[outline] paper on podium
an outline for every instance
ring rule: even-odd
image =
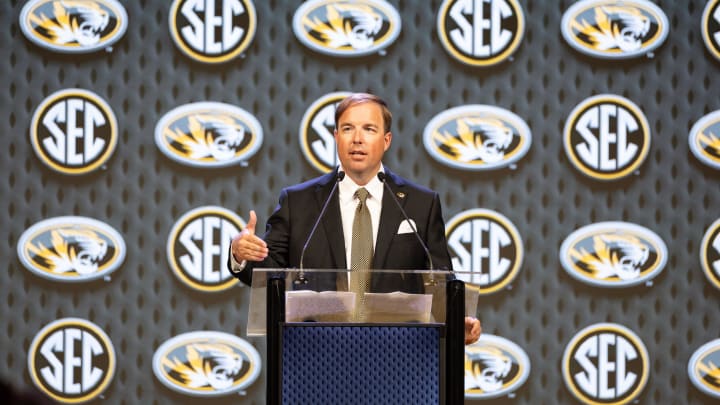
[[[290,291],[286,292],[286,322],[305,322],[309,321],[322,322],[349,322],[352,318],[355,305],[355,293],[349,292],[327,291],[318,292],[307,290],[301,290],[299,291]]]
[[[429,323],[431,319],[432,300],[433,298],[432,294],[411,294],[397,291],[390,293],[365,293],[365,321],[371,323],[403,323],[408,322],[425,323]]]

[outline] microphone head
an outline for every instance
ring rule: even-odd
[[[337,179],[336,180],[337,182],[341,182],[344,178],[345,176],[345,172],[343,171],[338,171]]]
[[[378,172],[377,176],[380,181],[384,183],[386,178],[385,173],[383,172]]]

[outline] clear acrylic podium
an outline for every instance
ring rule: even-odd
[[[342,270],[254,269],[248,319],[248,336],[267,335],[267,404],[320,403],[413,403],[458,404],[464,400],[464,319],[466,306],[464,283],[456,278],[454,272],[423,270],[376,270],[371,272],[370,291],[360,298],[348,289],[350,272]]]

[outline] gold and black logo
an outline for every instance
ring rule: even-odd
[[[19,259],[28,270],[40,276],[54,281],[69,282],[82,282],[107,277],[122,264],[126,254],[126,247],[123,239],[117,231],[105,223],[90,218],[74,216],[50,218],[35,224],[22,234],[17,245]]]
[[[694,352],[688,363],[688,371],[689,377],[692,382],[700,391],[713,398],[720,399],[720,339],[716,339],[705,344]]]
[[[113,345],[105,332],[93,323],[83,319],[73,318],[63,318],[50,323],[37,333],[28,351],[28,369],[31,379],[38,389],[54,400],[65,403],[80,403],[89,401],[101,395],[112,381],[116,367],[116,357]]]
[[[567,43],[580,52],[593,57],[608,59],[625,59],[650,54],[664,42],[669,32],[669,22],[663,11],[652,2],[644,0],[581,0],[574,4],[564,13],[561,24],[561,32]]]
[[[720,219],[718,219],[708,228],[703,238],[700,249],[700,259],[703,270],[709,281],[716,287],[720,289]]]
[[[474,209],[459,213],[448,222],[446,229],[448,244],[454,270],[461,272],[471,272],[470,275],[459,274],[458,278],[478,289],[479,294],[490,294],[503,288],[513,281],[520,269],[523,260],[524,252],[523,243],[515,226],[503,215],[495,211],[484,209]]]
[[[214,292],[226,290],[238,283],[226,268],[231,240],[236,235],[245,228],[245,222],[232,212],[224,208],[215,206],[204,206],[189,211],[176,222],[170,233],[167,244],[167,256],[173,273],[184,283],[194,289],[207,292]]]
[[[175,336],[164,343],[157,349],[153,357],[153,372],[160,382],[176,392],[196,397],[214,397],[237,392],[251,385],[259,376],[261,369],[261,359],[256,349],[246,341],[235,336],[223,332],[209,331],[195,331]]]
[[[437,115],[426,125],[423,135],[424,146],[430,155],[438,161],[451,167],[466,170],[489,170],[507,167],[514,168],[517,161],[524,157],[532,144],[532,134],[527,124],[517,115],[501,108],[485,105],[465,105],[444,111]]]
[[[483,333],[477,341],[471,345],[465,346],[465,397],[471,399],[490,399],[510,395],[522,386],[530,374],[531,364],[529,358],[523,349],[513,342],[502,337]]]
[[[437,25],[438,35],[443,46],[450,55],[459,61],[472,66],[492,66],[510,58],[520,45],[524,34],[525,24],[525,19],[523,11],[517,0],[491,0],[479,1],[445,0],[441,6],[437,18]]]
[[[599,323],[587,327],[576,334],[565,349],[562,362],[562,372],[566,386],[581,403],[592,404],[620,405],[630,403],[638,397],[646,385],[649,377],[650,369],[648,352],[640,338],[633,332],[622,325],[611,323]]]
[[[227,104],[215,102],[198,102],[184,105],[171,110],[161,118],[155,128],[155,142],[161,152],[174,161],[188,166],[208,168],[225,167],[238,164],[242,165],[259,150],[263,141],[263,133],[262,128],[256,118],[241,108]]]
[[[702,34],[705,45],[708,50],[716,59],[720,60],[720,0],[709,0],[704,10],[702,18]]]
[[[648,282],[662,272],[668,259],[668,250],[666,245],[658,235],[646,228],[626,222],[599,222],[579,229],[568,236],[561,245],[559,258],[562,265],[569,275],[578,280],[598,287],[626,287]]]
[[[115,115],[108,104],[96,94],[86,90],[71,88],[56,92],[49,96],[38,106],[33,115],[30,130],[30,140],[35,152],[42,162],[52,169],[63,174],[78,175],[85,174],[102,167],[108,160],[116,148],[118,137],[118,127]]]
[[[386,48],[396,40],[401,30],[401,19],[396,9],[384,0],[309,0],[302,4],[295,13],[293,20],[293,31],[300,42],[312,50],[332,56],[345,57],[363,56],[375,53],[384,53]]]
[[[189,57],[197,61],[210,64],[221,63],[229,61],[246,51],[253,39],[257,28],[257,18],[254,3],[249,0],[174,0],[170,8],[169,17],[169,26],[172,39],[180,50]]]
[[[310,164],[321,173],[327,173],[334,169],[339,163],[334,135],[334,129],[335,125],[334,118],[336,107],[338,103],[350,94],[349,92],[335,92],[326,95],[318,99],[307,109],[301,121],[299,132],[299,139],[303,155]]]
[[[29,0],[23,8],[20,15],[19,24],[24,35],[32,42],[48,50],[63,53],[86,53],[109,48],[123,36],[128,26],[128,19],[127,14],[122,4],[115,0]]]
[[[581,172],[589,177],[599,180],[615,180],[628,176],[638,169],[647,156],[651,141],[650,129],[647,119],[638,106],[624,97],[608,94],[602,94],[585,99],[572,111],[566,122],[564,130],[564,143],[565,151],[572,164]]]
[[[690,131],[688,143],[691,151],[695,157],[703,163],[715,169],[720,169],[720,109],[704,116],[694,124]]]

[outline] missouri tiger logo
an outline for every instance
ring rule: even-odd
[[[18,256],[22,264],[30,271],[39,276],[53,281],[68,282],[83,282],[107,277],[123,263],[126,253],[126,247],[123,239],[117,231],[105,223],[90,218],[73,216],[46,219],[33,225],[22,234],[17,245]]]
[[[720,169],[720,109],[703,117],[692,126],[689,135],[689,147],[694,156],[703,163],[715,169]]]
[[[576,50],[590,56],[607,59],[625,59],[650,54],[664,42],[669,32],[669,22],[663,11],[650,1],[640,0],[583,0],[573,4],[564,14],[561,23],[561,32],[567,43]]]
[[[116,148],[118,137],[118,127],[115,115],[109,105],[96,94],[86,90],[72,88],[55,92],[46,98],[36,109],[32,118],[30,129],[30,141],[36,154],[45,165],[61,174],[79,175],[88,173],[102,167],[109,159]]]
[[[344,0],[309,0],[302,4],[295,12],[292,24],[294,33],[300,42],[312,50],[332,56],[343,57],[363,56],[375,53],[384,53],[386,48],[396,40],[401,30],[401,19],[396,9],[384,0],[362,0],[358,1]]]
[[[28,369],[31,379],[39,390],[54,400],[63,403],[83,403],[99,397],[107,388],[113,379],[116,367],[116,356],[112,342],[104,331],[93,323],[83,319],[73,318],[62,318],[49,324],[36,334],[28,351]]]
[[[565,383],[572,394],[582,403],[593,404],[622,405],[634,401],[646,386],[650,372],[649,355],[643,342],[634,332],[622,325],[611,323],[598,323],[587,327],[577,333],[567,345],[562,360],[562,372]]]
[[[705,344],[696,350],[688,362],[688,374],[691,381],[696,387],[705,394],[714,398],[720,399],[720,339],[716,339]]]
[[[257,17],[254,3],[249,0],[174,0],[170,7],[169,16],[169,27],[172,39],[181,52],[195,61],[211,64],[215,64],[227,62],[237,57],[247,50],[255,35],[257,27]]]
[[[526,155],[532,142],[532,134],[525,121],[512,112],[496,107],[485,105],[467,105],[447,110],[433,117],[424,129],[423,136],[424,145],[429,154],[439,162],[454,168],[476,171],[497,169],[509,166],[514,169],[516,162]]]
[[[606,181],[615,180],[625,177],[636,171],[646,158],[651,144],[651,135],[647,119],[639,107],[626,98],[617,95],[603,94],[588,98],[575,107],[566,122],[564,130],[564,149],[571,163],[582,173],[594,179]]]
[[[700,249],[700,259],[702,268],[708,279],[715,287],[720,288],[720,219],[718,219],[709,227],[703,237]]]
[[[226,269],[231,239],[245,227],[245,222],[231,211],[218,206],[204,206],[189,211],[178,220],[173,227],[168,238],[167,247],[167,256],[173,273],[185,284],[194,289],[209,292],[215,292],[229,289],[238,282]]]
[[[702,18],[702,35],[705,45],[708,50],[716,59],[720,60],[720,0],[709,0],[705,7]]]
[[[523,243],[516,228],[509,219],[497,212],[485,209],[472,209],[458,214],[449,221],[446,227],[446,233],[453,269],[459,272],[472,272],[468,275],[459,273],[458,278],[478,290],[479,294],[490,294],[503,288],[513,281],[520,269],[524,254]]]
[[[479,1],[457,0],[445,0],[440,7],[437,17],[437,30],[441,43],[445,49],[452,57],[461,62],[473,66],[492,66],[510,58],[518,48],[523,38],[525,27],[525,19],[523,11],[517,0],[489,0]]]
[[[513,342],[502,337],[488,334],[482,334],[478,341],[470,345],[465,346],[465,397],[469,399],[490,399],[509,395],[521,387],[525,382],[530,374],[531,364],[529,358],[523,349]]]
[[[559,259],[563,267],[570,276],[582,282],[598,287],[627,287],[649,282],[663,270],[668,258],[668,248],[657,234],[641,226],[625,222],[600,222],[579,229],[569,235],[563,242],[560,249]]]
[[[114,0],[32,0],[27,2],[20,13],[19,24],[24,35],[32,42],[39,46],[54,52],[75,54],[92,52],[102,49],[108,49],[123,36],[127,28],[128,20],[127,14],[122,4]]]
[[[238,164],[243,164],[260,149],[263,141],[262,127],[255,117],[239,107],[217,102],[198,102],[184,105],[171,110],[161,118],[155,128],[155,142],[161,152],[174,161],[188,166],[210,168],[225,167]]]
[[[246,341],[230,334],[214,331],[197,331],[178,335],[165,342],[155,351],[152,362],[154,375],[165,386],[179,393],[199,397],[214,397],[234,393],[250,386],[259,377],[262,363],[259,354],[255,348]]]
[[[334,117],[337,104],[350,94],[350,92],[335,92],[326,95],[313,102],[311,106],[307,109],[302,118],[299,130],[299,139],[303,155],[310,164],[317,170],[322,173],[327,173],[334,169],[339,163],[334,135],[335,122]]]

